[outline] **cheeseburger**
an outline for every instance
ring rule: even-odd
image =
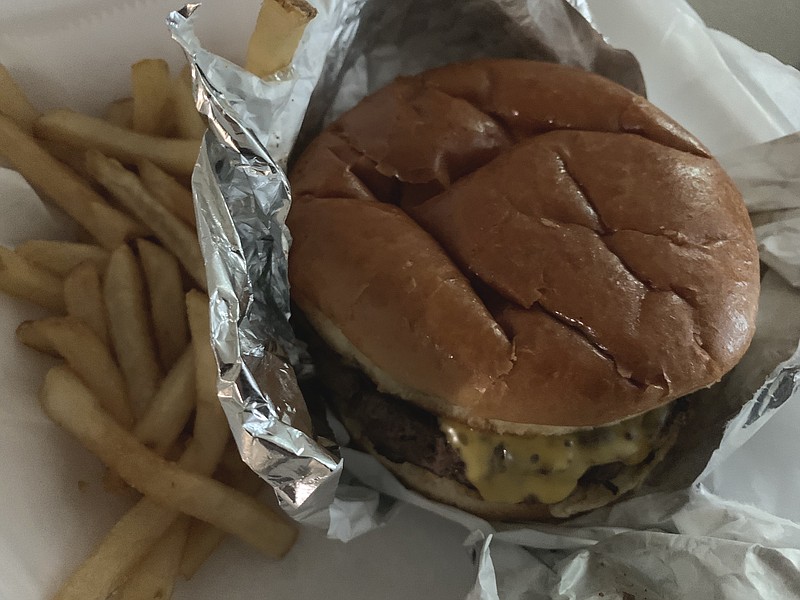
[[[759,264],[752,228],[739,192],[698,140],[643,98],[599,76],[565,66],[520,60],[484,60],[452,65],[397,80],[362,101],[323,131],[297,160],[290,175],[294,199],[288,222],[294,239],[289,261],[293,300],[323,344],[314,344],[320,376],[354,442],[375,456],[409,486],[430,497],[492,519],[525,520],[567,516],[607,504],[637,486],[670,449],[686,416],[681,398],[720,379],[741,357],[752,338],[759,286]]]

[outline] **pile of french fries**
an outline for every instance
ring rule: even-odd
[[[138,600],[170,597],[177,577],[191,578],[227,533],[235,535],[273,558],[286,554],[296,538],[297,528],[274,506],[255,499],[262,482],[239,459],[216,393],[216,364],[210,345],[209,311],[204,266],[197,239],[189,181],[206,125],[195,109],[187,70],[173,77],[165,60],[147,59],[131,67],[132,96],[110,103],[101,119],[62,109],[39,114],[5,68],[0,65],[0,157],[27,180],[42,198],[61,209],[81,227],[83,237],[76,242],[30,240],[13,249],[0,247],[0,291],[45,307],[53,316],[20,324],[16,335],[24,345],[64,360],[48,372],[39,396],[46,415],[73,435],[108,467],[105,483],[110,491],[134,489],[142,495],[57,592],[56,600]],[[252,37],[248,57],[260,74],[287,65],[306,23],[314,16],[306,4],[279,0],[265,3],[261,11],[284,18],[288,30],[276,36],[271,51],[262,28],[276,21],[268,17]]]

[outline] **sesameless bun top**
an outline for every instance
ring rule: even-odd
[[[290,176],[295,200],[288,220],[294,239],[289,261],[293,297],[320,334],[342,355],[358,363],[382,390],[401,396],[437,414],[503,433],[549,432],[611,423],[646,411],[715,382],[739,360],[752,338],[759,288],[758,256],[751,225],[738,190],[700,142],[644,99],[604,78],[565,66],[520,60],[483,60],[445,67],[398,80],[367,98],[324,131],[299,158]]]

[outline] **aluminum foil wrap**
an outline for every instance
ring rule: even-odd
[[[199,5],[190,5],[170,14],[167,23],[191,64],[197,109],[208,118],[209,130],[205,135],[192,181],[201,246],[206,265],[211,306],[212,343],[219,369],[218,392],[243,460],[274,488],[280,505],[296,520],[326,523],[343,466],[334,443],[312,436],[311,421],[296,379],[310,373],[310,365],[289,324],[290,304],[287,276],[287,258],[291,237],[284,224],[292,197],[284,170],[292,152],[327,122],[394,77],[461,60],[485,56],[520,57],[568,63],[599,72],[642,94],[645,86],[636,61],[630,53],[611,48],[581,15],[587,11],[583,2],[572,4],[559,0],[466,0],[457,3],[420,0],[321,0],[315,4],[320,13],[307,29],[290,67],[264,81],[203,48],[191,27],[191,16]],[[352,496],[342,492],[330,513],[344,512]],[[370,520],[367,525],[346,528],[338,537],[349,538],[376,524]],[[355,502],[360,503],[364,496],[355,492]]]
[[[302,121],[305,105],[294,100],[313,90],[315,69],[309,45],[298,55],[296,68],[269,81],[261,80],[228,61],[203,49],[188,20],[199,5],[190,5],[169,15],[168,25],[191,63],[197,109],[208,118],[209,129],[204,138],[192,180],[200,242],[206,264],[210,302],[212,342],[219,370],[218,393],[241,454],[246,463],[274,488],[281,508],[298,520],[330,505],[342,466],[334,447],[312,437],[311,422],[292,367],[303,370],[303,347],[295,338],[289,323],[288,251],[291,238],[285,224],[291,200],[288,182],[282,166]]]

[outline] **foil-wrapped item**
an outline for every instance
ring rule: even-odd
[[[630,53],[610,48],[582,16],[586,3],[571,4],[562,0],[464,0],[458,3],[421,0],[329,0],[318,2],[319,16],[308,27],[290,67],[264,81],[201,47],[189,20],[199,5],[189,5],[170,15],[167,21],[174,39],[181,45],[191,65],[197,109],[208,118],[209,127],[192,180],[202,252],[205,258],[211,306],[212,343],[219,367],[218,392],[243,460],[274,488],[280,504],[289,515],[301,521],[325,522],[343,468],[334,443],[313,437],[310,418],[296,380],[311,369],[289,323],[290,307],[287,258],[291,237],[284,224],[292,198],[285,172],[291,154],[327,122],[394,77],[477,56],[518,57],[561,62],[599,72],[643,94],[645,86],[636,61]],[[336,515],[349,500],[345,493],[330,510]],[[364,529],[347,527],[347,537]]]
[[[289,323],[288,252],[291,237],[285,225],[291,199],[288,181],[279,162],[285,162],[303,117],[304,105],[293,103],[294,96],[313,89],[313,64],[296,67],[305,77],[289,71],[266,82],[202,48],[188,20],[198,5],[189,5],[169,16],[168,24],[190,61],[198,110],[208,118],[209,129],[203,140],[192,181],[200,242],[206,264],[210,301],[212,344],[218,364],[218,394],[241,454],[246,463],[274,488],[281,508],[297,519],[326,509],[332,500],[342,466],[334,446],[313,438],[310,418],[292,367],[303,370],[303,347],[295,338]]]

